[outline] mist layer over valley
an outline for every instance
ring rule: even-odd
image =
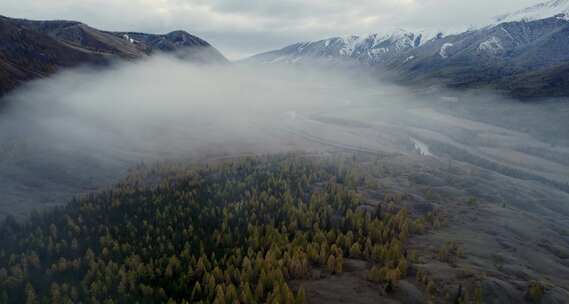
[[[320,151],[330,146],[374,152],[409,153],[414,142],[428,145],[442,157],[480,159],[475,165],[494,164],[517,170],[528,179],[541,181],[565,190],[569,181],[568,160],[569,104],[555,101],[525,104],[481,92],[461,93],[434,89],[412,90],[378,82],[360,70],[338,69],[332,71],[289,66],[195,65],[170,57],[154,57],[141,63],[125,63],[104,71],[94,71],[87,68],[66,71],[52,78],[33,82],[6,98],[9,104],[2,112],[0,123],[2,179],[7,195],[0,210],[4,216],[11,214],[24,215],[33,207],[61,202],[60,193],[72,194],[110,184],[124,174],[127,168],[138,163],[181,159],[185,160],[287,151]],[[515,153],[516,158],[504,157],[504,153]]]
[[[320,156],[347,154],[363,160],[363,164],[378,162],[384,164],[374,180],[381,190],[367,193],[371,206],[386,195],[405,193],[404,203],[417,212],[441,208],[448,212],[450,227],[435,234],[412,239],[411,246],[436,255],[437,248],[449,241],[459,241],[469,254],[453,268],[426,258],[423,268],[442,276],[439,280],[452,280],[453,275],[467,268],[483,271],[491,278],[484,282],[488,294],[511,302],[523,299],[522,285],[531,277],[549,281],[548,298],[553,303],[569,295],[569,233],[569,103],[557,99],[524,104],[489,92],[474,91],[460,92],[436,88],[422,89],[406,88],[376,81],[377,77],[360,70],[337,68],[321,69],[296,66],[214,65],[194,65],[172,57],[156,56],[134,63],[121,63],[107,70],[75,69],[59,73],[50,78],[29,83],[4,98],[7,105],[0,113],[0,217],[13,216],[24,218],[33,210],[64,204],[76,196],[112,186],[138,166],[160,162],[200,163],[246,156],[292,152]],[[316,281],[314,288],[332,297],[337,283]],[[358,284],[362,270],[356,266],[347,283]]]
[[[2,214],[25,214],[32,202],[61,203],[60,193],[71,194],[83,189],[88,190],[104,185],[110,185],[126,172],[127,168],[137,163],[197,157],[221,157],[234,154],[289,150],[299,148],[273,137],[273,132],[296,111],[314,111],[325,106],[342,105],[334,95],[341,90],[332,91],[313,83],[325,74],[307,71],[300,80],[289,70],[266,70],[243,67],[197,66],[169,57],[155,57],[142,63],[117,65],[114,69],[96,72],[89,69],[79,69],[62,73],[50,79],[34,82],[7,98],[9,106],[3,110],[1,124],[3,180],[9,193],[2,201]],[[324,84],[331,86],[340,82],[340,78],[328,79]]]
[[[141,162],[233,156],[250,153],[263,153],[314,149],[313,144],[299,136],[289,133],[288,126],[303,121],[310,114],[327,110],[344,108],[353,101],[364,100],[371,94],[382,91],[403,92],[400,88],[386,86],[372,87],[369,78],[348,79],[353,73],[344,75],[306,69],[301,71],[288,67],[264,67],[195,65],[170,57],[154,57],[143,62],[120,64],[109,70],[96,71],[86,68],[67,71],[49,79],[33,82],[7,98],[8,105],[2,112],[0,132],[2,147],[2,176],[8,191],[1,210],[3,216],[10,214],[24,215],[35,205],[61,203],[60,193],[72,194],[112,183],[125,173],[127,168]]]

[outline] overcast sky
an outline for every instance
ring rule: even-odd
[[[0,0],[0,14],[8,16],[35,19],[69,19],[81,21],[100,29],[160,33],[183,29],[208,40],[228,57],[234,59],[277,48],[296,42],[342,35],[382,32],[395,28],[416,29],[454,29],[482,23],[494,16],[513,11],[541,1],[537,0],[319,0]]]

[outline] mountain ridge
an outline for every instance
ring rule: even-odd
[[[342,57],[348,57],[369,63],[375,63],[384,61],[398,52],[418,47],[433,39],[444,36],[441,32],[431,33],[424,31],[417,31],[415,32],[398,29],[394,31],[386,33],[374,33],[363,36],[354,35],[343,37],[333,37],[311,42],[301,42],[286,47],[279,50],[271,51],[252,56],[244,61],[258,61],[266,63],[274,63],[281,62],[296,63],[303,60],[304,57],[318,57],[324,56],[330,59],[336,59]]]
[[[154,34],[102,31],[78,21],[55,20],[41,21],[5,17],[0,15],[0,40],[4,42],[0,46],[0,97],[27,81],[48,76],[63,68],[75,67],[81,65],[105,66],[116,60],[134,60],[146,57],[159,52],[170,53],[193,62],[200,62],[227,63],[227,59],[207,41],[183,31],[175,31],[165,34]]]
[[[569,0],[553,0],[519,11],[533,14],[534,18],[527,18],[516,12],[500,19],[508,18],[513,20],[446,35],[440,32],[435,34],[425,35],[418,31],[399,30],[381,37],[388,37],[377,43],[369,43],[378,34],[371,34],[362,40],[357,35],[357,43],[334,38],[291,45],[278,50],[263,53],[251,57],[244,61],[266,64],[284,63],[303,64],[321,63],[328,64],[342,64],[346,62],[373,68],[404,84],[433,85],[442,85],[454,88],[487,88],[500,91],[517,98],[528,99],[544,97],[569,97],[569,76],[563,72],[569,70],[569,55],[566,51],[569,47],[569,19],[561,16],[566,10],[569,14]],[[543,11],[553,13],[551,16],[544,15]],[[347,48],[350,52],[343,52]]]

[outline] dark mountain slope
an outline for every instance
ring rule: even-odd
[[[51,74],[60,68],[75,66],[81,64],[101,64],[106,62],[105,58],[100,54],[72,47],[47,35],[22,27],[15,25],[10,19],[4,18],[0,18],[0,58],[0,95],[16,87],[21,82]]]
[[[141,58],[157,52],[163,52],[176,53],[186,59],[201,62],[212,62],[219,63],[227,61],[222,54],[205,41],[184,31],[177,31],[164,35],[159,35],[136,33],[118,33],[101,31],[79,22],[71,21],[35,21],[9,18],[0,15],[0,96],[15,88],[22,82],[47,76],[62,68],[71,67],[85,64],[92,65],[104,65],[118,59],[124,59],[129,60]]]
[[[140,56],[149,51],[144,45],[140,46],[134,44],[123,38],[93,28],[79,22],[69,21],[43,21],[13,20],[17,26],[45,34],[54,39],[62,42],[70,46],[98,53],[111,54],[126,58],[135,58]]]
[[[569,96],[569,63],[565,63],[550,68],[533,71],[513,76],[509,78],[502,79],[499,85],[513,92],[516,92],[518,96],[549,97],[564,97]]]
[[[420,82],[442,82],[452,87],[490,87],[507,91],[517,97],[567,96],[569,92],[559,84],[567,81],[565,74],[558,74],[569,68],[569,53],[565,51],[569,46],[569,22],[556,18],[550,18],[529,22],[524,21],[504,23],[496,26],[446,37],[431,41],[422,47],[411,51],[387,64],[387,68],[397,72],[401,80]],[[549,82],[556,79],[555,83]]]

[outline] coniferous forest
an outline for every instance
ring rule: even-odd
[[[360,193],[370,182],[355,170],[350,159],[326,159],[290,154],[250,158],[199,165],[164,164],[134,169],[124,181],[111,189],[79,197],[66,205],[41,213],[33,213],[25,223],[9,219],[0,226],[0,303],[306,303],[306,290],[289,286],[291,280],[310,280],[316,268],[328,275],[342,274],[345,258],[369,261],[368,280],[388,292],[396,288],[399,280],[406,277],[413,258],[405,246],[410,235],[424,233],[439,223],[439,215],[431,213],[419,218],[412,218],[407,209],[398,207],[393,200],[387,205],[370,206]]]

